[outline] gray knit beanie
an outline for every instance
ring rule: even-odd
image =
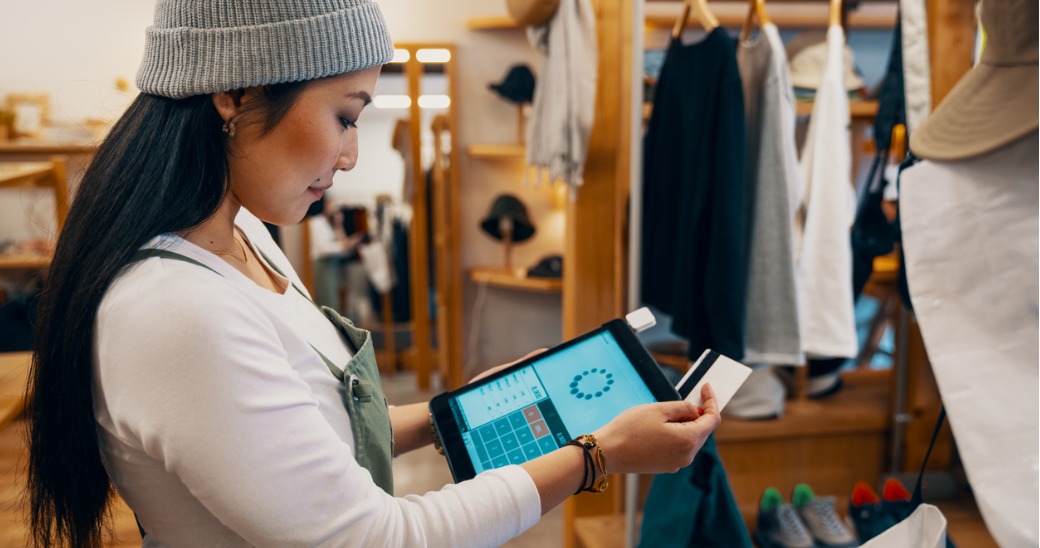
[[[345,73],[389,62],[393,54],[393,45],[379,7],[372,0],[157,0],[154,25],[147,29],[144,58],[137,75],[137,84],[142,92],[176,99],[254,86],[307,80]]]

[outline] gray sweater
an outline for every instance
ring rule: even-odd
[[[789,79],[787,60],[777,28],[767,23],[756,40],[738,44],[737,59],[744,90],[747,149],[747,187],[750,193],[749,208],[749,263],[745,363],[798,364],[803,362],[798,315],[798,293],[794,249],[794,221],[801,190],[795,141],[795,106],[793,92]]]

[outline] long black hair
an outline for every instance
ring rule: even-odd
[[[34,351],[27,389],[28,440],[29,454],[27,485],[30,528],[35,545],[100,546],[111,527],[109,505],[114,493],[100,456],[94,410],[92,367],[96,316],[100,302],[111,283],[142,245],[159,234],[183,231],[196,226],[213,216],[229,191],[228,140],[221,130],[223,123],[210,95],[203,95],[177,100],[141,93],[122,116],[97,151],[75,195],[44,284],[34,340]],[[264,133],[274,128],[292,106],[306,82],[265,86],[257,97],[244,105],[245,110],[258,112]]]

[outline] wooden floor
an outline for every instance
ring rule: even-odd
[[[11,548],[29,546],[24,508],[25,466],[27,455],[24,442],[25,421],[17,421],[0,430],[0,547]],[[114,535],[105,546],[120,547],[141,546],[141,540],[132,511],[119,499],[114,508]]]

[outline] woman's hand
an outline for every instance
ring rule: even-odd
[[[467,384],[469,384],[489,376],[511,366],[535,356],[544,352],[548,349],[544,348],[541,348],[531,352],[519,359],[505,364],[493,367],[473,377]]]
[[[642,405],[630,408],[594,433],[603,452],[608,473],[671,473],[691,463],[697,452],[720,423],[721,417],[717,402],[710,385],[705,384],[702,390],[703,410],[686,401],[668,402]]]
[[[638,406],[628,409],[603,427],[593,433],[604,456],[608,473],[670,473],[690,464],[697,452],[721,421],[717,401],[710,386],[706,384],[702,390],[703,410],[686,401],[658,403]],[[568,497],[580,487],[584,472],[584,461],[581,448],[569,445],[520,465],[530,474],[539,493],[543,515]]]

